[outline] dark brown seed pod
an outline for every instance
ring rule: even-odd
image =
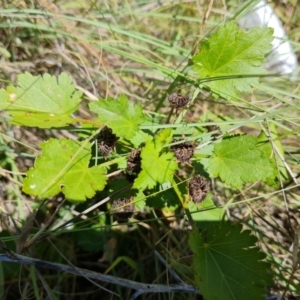
[[[208,125],[204,127],[208,130],[208,132],[216,131],[220,131],[220,127],[217,125]],[[213,136],[216,137],[220,135],[220,132],[216,132],[218,133],[214,133]],[[207,122],[213,122],[213,120],[207,120]]]
[[[100,131],[100,132],[98,136],[98,150],[105,158],[114,150],[116,142],[118,139],[118,137],[111,131],[113,130],[106,126]]]
[[[176,93],[172,93],[172,94],[168,96],[168,99],[171,105],[172,106],[177,108],[184,107],[190,102],[190,97],[188,96],[184,96],[180,94]]]
[[[132,202],[132,197],[130,198],[124,198],[113,201],[111,213],[119,222],[127,222],[129,218],[133,215],[134,211],[134,206]]]
[[[130,154],[127,161],[127,167],[125,170],[127,173],[132,174],[138,174],[141,170],[141,158],[140,153],[141,155],[141,150],[139,149],[134,149]]]
[[[200,176],[201,175],[196,175],[190,180],[188,184],[189,194],[193,201],[194,203],[195,201],[196,206],[205,199],[206,196],[209,189],[209,184],[204,177]]]
[[[185,162],[189,162],[190,158],[193,156],[194,152],[194,144],[190,142],[183,142],[183,143],[171,146],[170,150],[174,152],[175,156],[178,161],[183,163]],[[174,139],[172,142],[177,142],[181,140],[178,140]]]

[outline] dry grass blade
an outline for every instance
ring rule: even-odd
[[[57,207],[55,212],[52,215],[45,225],[29,240],[24,243],[22,250],[23,251],[26,249],[30,248],[42,235],[45,231],[45,230],[49,229],[49,227],[54,220],[56,216],[56,215],[59,211],[59,210],[63,205],[65,200],[63,200]],[[33,212],[36,214],[37,212],[38,211]]]
[[[21,233],[17,242],[16,251],[16,253],[20,254],[21,253],[28,248],[28,243],[27,239],[34,222],[35,218],[36,218],[37,210],[33,212],[32,212],[29,217],[27,221],[23,227]]]
[[[0,247],[3,251],[4,252],[5,252],[8,257],[15,257],[14,251],[13,253],[4,243],[0,238]]]
[[[294,237],[293,250],[293,268],[295,272],[300,261],[300,226],[298,226],[295,231]]]

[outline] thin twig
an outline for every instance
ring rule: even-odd
[[[206,24],[206,20],[207,20],[211,12],[214,0],[210,0],[210,1],[204,15],[201,26],[200,25],[199,36],[194,43],[194,45],[192,49],[192,55],[195,55],[201,40],[201,36],[203,35],[204,28]]]
[[[114,284],[135,290],[140,294],[151,293],[166,293],[175,292],[190,293],[195,294],[199,293],[198,289],[194,286],[185,284],[167,285],[153,284],[149,284],[141,283],[130,280],[123,278],[106,275],[92,271],[81,268],[75,268],[72,266],[65,265],[57,263],[42,260],[28,257],[16,254],[14,257],[11,257],[6,254],[0,254],[0,261],[7,262],[13,262],[26,265],[33,265],[37,267],[51,269],[68,273],[77,275],[81,275],[88,278],[97,280],[108,283]]]

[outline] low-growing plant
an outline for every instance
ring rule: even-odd
[[[46,199],[62,194],[66,200],[76,204],[87,201],[103,190],[114,176],[123,176],[127,195],[116,200],[111,207],[111,212],[122,224],[135,213],[144,209],[146,205],[158,208],[164,207],[174,211],[179,208],[184,209],[184,216],[191,226],[189,233],[189,246],[194,255],[192,269],[195,284],[205,299],[263,299],[268,286],[272,284],[273,273],[264,253],[257,246],[257,238],[248,230],[243,230],[242,225],[231,222],[225,217],[226,206],[218,207],[214,202],[210,182],[220,182],[238,194],[243,194],[243,187],[259,182],[266,191],[276,192],[283,181],[289,180],[289,173],[282,161],[284,156],[276,128],[280,120],[275,111],[267,111],[259,106],[245,119],[228,118],[223,120],[217,116],[211,120],[187,122],[185,117],[202,90],[208,91],[215,97],[234,104],[241,103],[246,106],[248,102],[241,97],[241,93],[250,93],[254,88],[259,89],[259,78],[268,75],[263,67],[264,57],[271,49],[273,31],[269,28],[253,28],[247,32],[238,28],[234,21],[227,23],[200,44],[199,50],[191,59],[185,71],[179,74],[174,80],[185,84],[182,90],[172,90],[166,98],[170,103],[170,112],[167,118],[146,112],[140,103],[133,102],[124,95],[120,95],[117,99],[109,98],[89,101],[89,109],[95,116],[92,120],[75,117],[83,99],[83,93],[77,90],[70,75],[62,72],[57,78],[46,73],[42,76],[33,76],[28,73],[18,75],[17,84],[0,90],[0,108],[9,114],[11,124],[31,127],[65,129],[75,128],[79,132],[77,140],[52,138],[40,144],[41,154],[36,158],[34,166],[27,171],[23,183],[23,192],[39,199]],[[237,123],[260,130],[260,135],[256,135],[235,131]],[[25,244],[24,249],[28,249],[32,243]]]

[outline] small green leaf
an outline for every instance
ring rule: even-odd
[[[273,29],[266,27],[263,28],[255,27],[246,32],[238,27],[236,23],[233,21],[225,24],[225,26],[221,26],[217,32],[210,37],[208,41],[202,42],[200,46],[200,52],[193,57],[194,69],[199,75],[201,79],[211,78],[213,80],[205,83],[212,91],[225,98],[238,96],[240,92],[245,92],[250,91],[251,86],[258,84],[258,76],[266,73],[262,66],[264,62],[264,55],[268,53],[271,49],[271,43],[273,39]]]
[[[160,154],[160,151],[162,146],[160,141],[148,141],[143,149],[142,149],[141,153],[142,163],[141,161],[142,170],[139,174],[134,183],[133,188],[135,188],[143,190],[147,188],[152,188],[158,183],[164,183],[168,181],[172,182],[174,173],[178,168],[178,166],[174,159],[174,156],[172,152],[167,152]],[[158,146],[155,145],[158,144]]]
[[[220,207],[216,207],[214,203],[211,198],[211,194],[208,194],[204,201],[203,201],[196,206],[194,202],[190,201],[188,204],[189,209],[193,219],[194,220],[198,222],[213,222],[220,221],[223,219],[224,213],[224,208]]]
[[[139,192],[138,190],[134,196],[134,204],[136,211],[143,211],[146,205],[146,198],[145,194],[141,191],[139,189]]]
[[[173,130],[170,128],[160,131],[156,136],[155,139],[155,145],[157,150],[161,150],[164,146],[170,143],[171,143],[172,138],[173,134]]]
[[[136,132],[134,137],[130,139],[130,141],[135,148],[139,148],[140,145],[147,142],[148,141],[152,140],[153,138],[152,136],[148,134],[141,130],[140,130]]]
[[[89,104],[91,111],[92,111],[98,114],[97,121],[104,124],[112,129],[114,133],[118,136],[122,136],[129,140],[134,137],[139,130],[139,126],[144,120],[144,116],[142,108],[140,104],[136,104],[129,101],[125,95],[121,95],[118,101],[112,98],[108,98],[107,100],[101,99],[98,101],[93,102]]]
[[[252,136],[242,135],[244,136],[234,136],[225,138],[222,142],[215,145],[213,153],[206,164],[207,170],[211,177],[220,177],[220,179],[228,185],[237,188],[241,188],[244,183],[252,183],[256,181],[265,181],[275,176],[276,171],[270,159],[257,147],[258,139]]]
[[[78,91],[75,91],[75,87],[72,82],[72,78],[65,73],[63,73],[57,78],[48,74],[44,74],[43,77],[39,76],[33,76],[28,73],[18,75],[18,87],[8,86],[6,90],[0,90],[0,109],[6,110],[14,118],[10,121],[13,124],[29,126],[34,126],[42,128],[61,127],[74,122],[70,115],[79,108],[79,105],[82,99],[82,93]]]
[[[196,229],[190,233],[189,240],[189,245],[194,253],[193,268],[195,279],[195,283],[206,300],[241,300],[265,299],[266,288],[271,282],[270,265],[262,260],[266,257],[255,245],[257,238],[251,235],[249,230],[242,231],[242,225],[232,225],[229,223],[218,223],[220,224],[211,226],[199,233]]]
[[[23,191],[28,194],[45,198],[50,197],[62,192],[68,200],[75,201],[84,201],[88,198],[92,198],[96,191],[100,191],[104,189],[107,180],[105,168],[100,166],[88,167],[91,156],[91,144],[89,143],[85,146],[77,142],[63,138],[59,140],[55,139],[50,139],[49,141],[41,143],[42,155],[36,159],[35,166],[27,172],[27,176],[24,180]]]
[[[284,152],[284,148],[280,140],[280,138],[277,130],[275,125],[272,123],[269,124],[269,135],[271,136],[268,138],[264,132],[262,130],[258,138],[259,144],[258,142],[259,149],[265,153],[265,156],[270,158],[274,165],[275,168],[279,170],[281,176],[281,180],[287,180],[289,177],[286,167],[281,157],[285,156]],[[279,186],[279,173],[274,179],[274,177],[267,181],[268,184],[272,186]],[[273,141],[271,145],[269,138]],[[276,147],[277,151],[272,147]],[[277,152],[278,150],[279,154]]]

